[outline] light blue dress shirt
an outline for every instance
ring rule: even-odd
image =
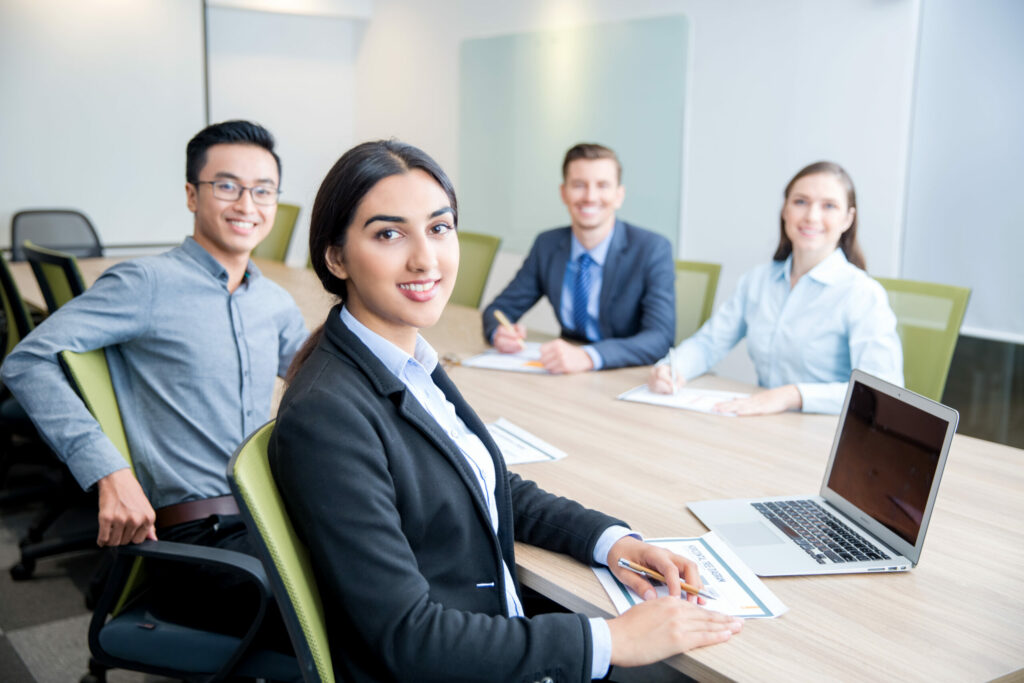
[[[498,533],[498,516],[496,504],[496,473],[490,453],[477,435],[467,428],[443,393],[433,382],[430,376],[436,367],[438,360],[437,353],[421,336],[417,336],[414,357],[365,326],[344,307],[340,313],[342,321],[383,364],[387,369],[399,379],[457,446],[474,473],[488,505],[492,531]],[[593,646],[592,678],[605,677],[610,664],[611,638],[607,622],[601,618],[591,618],[591,625]],[[623,526],[611,526],[603,532],[594,549],[594,562],[604,565],[612,545],[627,534],[637,536]],[[508,565],[502,560],[508,616],[521,618],[524,614]]]
[[[852,368],[857,368],[898,385],[903,385],[902,346],[896,330],[897,322],[883,287],[859,268],[849,263],[839,248],[790,287],[792,257],[755,268],[742,277],[735,293],[695,334],[681,343],[675,350],[675,371],[687,379],[703,374],[723,358],[745,336],[748,350],[756,369],[759,385],[768,389],[794,383],[802,396],[802,411],[837,414],[841,409]],[[668,363],[668,356],[658,363]]]
[[[301,315],[289,293],[265,277],[251,261],[242,284],[232,293],[228,291],[228,272],[190,236],[182,245],[163,254],[120,263],[109,269],[85,292],[57,310],[19,344],[2,364],[3,379],[53,450],[65,462],[83,489],[127,464],[71,387],[56,358],[61,350],[81,352],[104,347],[139,482],[155,509],[184,501],[229,495],[225,469],[232,453],[245,438],[268,419],[277,375],[284,375],[295,353],[308,335]]]
[[[591,267],[591,288],[589,293],[587,310],[588,320],[584,336],[591,341],[600,341],[602,337],[598,327],[600,297],[603,278],[603,269],[614,231],[614,224],[612,229],[604,240],[588,252],[573,234],[571,238],[570,256],[563,281],[560,311],[561,318],[569,329],[574,329],[573,322],[574,318],[573,293],[577,272],[579,268],[579,257],[586,251],[595,262]],[[593,362],[594,370],[600,370],[603,366],[603,359],[598,351],[591,345],[584,345],[583,349],[590,357]]]

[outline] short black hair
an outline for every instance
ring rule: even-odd
[[[270,132],[258,124],[243,120],[231,120],[209,125],[194,136],[189,142],[186,149],[186,182],[196,185],[199,173],[206,163],[208,148],[218,144],[245,144],[258,146],[269,152],[276,162],[279,176],[278,183],[280,187],[281,167],[280,158],[274,150],[275,140]]]

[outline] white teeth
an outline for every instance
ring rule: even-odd
[[[250,230],[255,227],[255,223],[250,221],[230,220],[228,222],[235,226],[246,230]]]
[[[417,292],[421,292],[428,291],[434,287],[434,283],[422,284],[413,283],[409,284],[400,284],[399,287],[406,290]]]

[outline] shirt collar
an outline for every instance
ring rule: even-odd
[[[833,252],[806,274],[813,279],[824,284],[833,284],[842,278],[848,262],[841,248],[837,248]],[[775,262],[776,268],[775,279],[789,282],[791,277],[793,257],[791,253],[783,262]]]
[[[226,269],[204,248],[191,236],[187,236],[181,246],[182,250],[215,278],[222,281],[226,281],[228,277]],[[262,275],[260,271],[250,258],[248,262],[243,284]]]
[[[432,373],[438,364],[438,354],[421,335],[417,335],[415,350],[415,355],[411,356],[391,342],[371,330],[359,321],[343,306],[340,312],[341,320],[390,372],[401,380],[407,367],[411,363],[421,366],[428,376]]]
[[[605,261],[615,233],[616,225],[614,224],[604,240],[587,252],[590,256],[598,265],[603,267]],[[570,259],[574,262],[578,260],[579,256],[586,251],[573,233],[571,235],[571,248]]]

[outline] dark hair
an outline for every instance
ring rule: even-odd
[[[562,170],[563,180],[566,179],[568,168],[571,162],[581,159],[593,160],[600,159],[610,159],[614,161],[617,169],[617,179],[621,184],[622,170],[622,166],[615,152],[611,149],[605,146],[595,143],[578,143],[572,147],[566,152],[563,163]]]
[[[200,172],[206,163],[208,148],[220,144],[238,144],[253,145],[263,148],[272,155],[277,165],[278,173],[278,183],[280,187],[281,167],[280,158],[274,150],[275,140],[270,132],[258,124],[243,120],[230,120],[208,126],[195,135],[189,142],[186,149],[186,181],[194,185],[198,182]]]
[[[811,164],[800,170],[789,182],[784,191],[784,199],[783,210],[795,183],[800,179],[807,176],[822,173],[830,173],[846,188],[848,209],[855,209],[852,224],[840,237],[838,246],[842,249],[848,261],[862,270],[866,270],[866,262],[862,251],[857,240],[858,213],[856,209],[856,196],[853,182],[848,173],[838,164],[826,161],[820,161]],[[780,240],[773,257],[774,261],[784,261],[792,252],[792,244],[785,232],[785,224],[780,211]]]
[[[393,139],[363,143],[347,151],[334,165],[327,174],[319,189],[312,209],[309,236],[309,253],[311,265],[326,290],[344,300],[347,294],[346,282],[333,274],[327,266],[326,252],[331,247],[344,248],[348,230],[362,200],[378,182],[388,177],[403,174],[417,169],[426,172],[439,184],[449,199],[453,217],[453,224],[457,226],[458,212],[454,188],[448,176],[430,156],[414,146]],[[323,333],[322,326],[314,332],[296,355],[286,376],[286,381],[290,381],[317,345]]]

